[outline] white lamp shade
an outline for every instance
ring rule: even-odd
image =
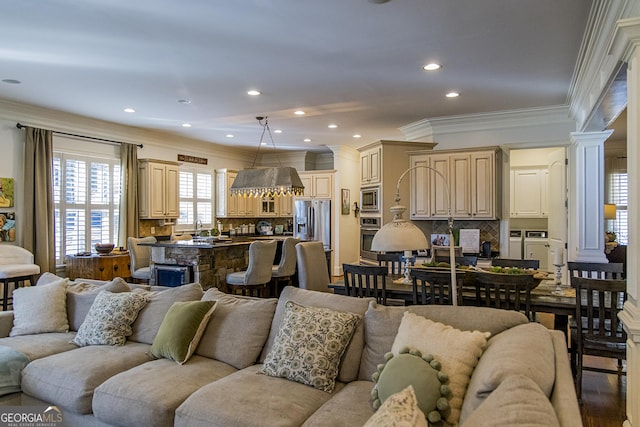
[[[429,245],[427,239],[422,231],[412,223],[397,216],[393,221],[384,225],[374,236],[371,245],[371,250],[376,251],[392,252],[401,251],[426,249]]]

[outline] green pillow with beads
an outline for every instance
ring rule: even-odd
[[[372,376],[375,385],[372,391],[373,406],[376,411],[388,397],[403,390],[409,385],[413,386],[420,410],[424,413],[429,422],[436,423],[447,416],[450,410],[449,402],[450,394],[448,383],[448,377],[445,373],[440,371],[440,363],[430,355],[423,355],[416,349],[402,348],[397,356],[390,352],[385,355],[386,363],[378,365],[378,370]]]

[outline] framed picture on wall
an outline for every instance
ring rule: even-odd
[[[0,208],[8,208],[14,206],[14,178],[0,178]]]
[[[14,242],[16,238],[15,217],[15,212],[0,212],[0,242]]]
[[[341,193],[342,209],[341,211],[342,215],[348,215],[350,212],[350,190],[348,189],[341,189]]]

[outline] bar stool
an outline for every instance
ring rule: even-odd
[[[271,273],[277,247],[277,242],[273,240],[266,241],[254,241],[249,246],[249,261],[247,270],[230,273],[226,275],[226,284],[232,294],[240,291],[242,295],[253,295],[255,290],[256,296],[264,296],[262,291],[271,280]]]
[[[295,246],[300,242],[300,239],[288,237],[284,239],[282,246],[282,252],[279,263],[278,265],[273,265],[272,270],[272,284],[275,295],[273,296],[278,297],[281,290],[280,286],[282,282],[286,285],[290,285],[292,281],[291,278],[295,273],[296,267],[296,250]]]
[[[2,310],[6,311],[12,303],[13,299],[11,295],[14,289],[23,286],[27,279],[31,285],[35,285],[35,275],[40,274],[40,267],[34,263],[34,258],[31,252],[21,247],[12,245],[2,245],[0,248],[0,279],[3,284]],[[12,289],[9,285],[13,285]]]

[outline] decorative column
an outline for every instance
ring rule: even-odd
[[[604,141],[614,132],[610,130],[601,132],[571,133],[571,143],[569,157],[569,174],[570,188],[575,189],[569,196],[569,224],[569,238],[568,261],[608,263],[605,254],[604,205]]]

